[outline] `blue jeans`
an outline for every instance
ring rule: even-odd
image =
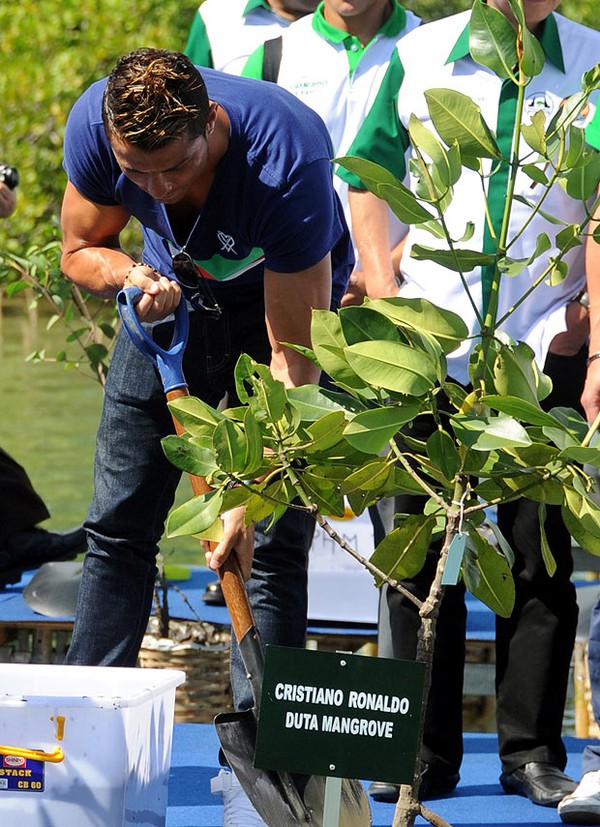
[[[174,430],[161,383],[154,366],[141,355],[122,330],[111,363],[97,440],[95,467],[95,491],[86,522],[89,540],[80,589],[73,637],[66,660],[68,664],[134,666],[152,607],[158,546],[181,474],[165,457],[159,440]],[[290,508],[266,535],[265,524],[257,524],[254,563],[248,591],[262,643],[303,647],[306,633],[308,552],[314,531],[314,518]],[[239,354],[245,352],[261,363],[270,363],[270,348],[264,322],[263,298],[239,307],[225,308],[222,319],[215,321],[193,312],[190,317],[190,336],[184,358],[184,371],[191,393],[215,407],[227,392],[230,406],[237,403],[233,373]],[[234,645],[232,655],[232,682],[236,706],[243,708],[252,705],[249,683]],[[165,347],[171,339],[172,323],[163,323],[153,328],[154,339]]]

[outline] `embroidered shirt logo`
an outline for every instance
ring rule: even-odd
[[[235,239],[231,236],[221,231],[217,231],[217,237],[221,245],[221,251],[228,253],[235,252]]]
[[[543,111],[548,119],[554,112],[555,107],[551,98],[544,92],[537,92],[527,97],[525,101],[525,110],[531,118],[537,111]]]

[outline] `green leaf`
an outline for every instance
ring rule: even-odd
[[[258,421],[265,420],[273,424],[279,423],[284,417],[288,401],[286,389],[283,383],[273,377],[268,366],[260,364],[246,354],[242,354],[238,360],[235,370],[235,381],[237,395],[242,403],[248,403]]]
[[[246,448],[244,467],[241,473],[245,477],[254,477],[263,464],[264,445],[260,427],[254,416],[253,412],[251,408],[247,408],[244,417],[244,425]]]
[[[416,224],[424,221],[433,219],[434,215],[427,210],[421,204],[413,193],[402,185],[384,184],[379,185],[376,194],[386,202],[392,211],[400,221],[406,224]]]
[[[550,439],[561,449],[580,446],[587,433],[589,427],[587,422],[578,412],[571,408],[561,407],[554,407],[549,412],[563,425],[562,429],[547,427],[543,427],[543,435]]]
[[[314,310],[312,314],[311,329],[311,338],[314,349],[320,364],[325,371],[341,388],[359,390],[367,385],[354,371],[350,366],[345,354],[344,349],[347,345],[342,329],[339,315],[330,311]]]
[[[214,490],[203,495],[193,498],[170,512],[167,522],[167,535],[170,537],[190,535],[201,535],[203,531],[211,527],[221,512],[223,496],[221,490]]]
[[[545,528],[545,523],[547,511],[544,503],[540,503],[538,507],[538,517],[540,532],[540,541],[542,556],[548,574],[551,578],[556,571],[557,567],[556,561],[553,555],[549,545]]]
[[[453,480],[461,466],[461,461],[453,439],[445,430],[438,429],[427,439],[427,454],[431,460],[448,480]]]
[[[591,199],[596,193],[600,176],[600,153],[593,151],[587,158],[585,163],[566,172],[558,179],[561,185],[570,197],[581,201]]]
[[[318,507],[319,514],[341,518],[345,513],[345,504],[344,497],[341,491],[341,484],[346,473],[345,469],[321,468],[314,466],[305,470],[302,475],[302,485],[309,495],[310,499]]]
[[[572,500],[570,504],[567,496],[567,504],[562,507],[561,514],[566,528],[575,541],[581,548],[590,553],[595,555],[600,556],[600,531],[591,531],[581,523],[577,513],[573,513],[572,509],[573,505],[577,509],[576,501]]]
[[[545,187],[548,183],[548,178],[543,169],[534,164],[527,164],[522,166],[522,170],[535,184],[539,184]],[[535,114],[541,114],[540,112]]]
[[[456,242],[463,243],[472,239],[474,235],[475,226],[474,222],[470,221],[465,225],[465,230],[463,234]]]
[[[351,345],[361,341],[378,340],[401,341],[400,333],[396,325],[384,315],[375,311],[371,304],[360,306],[351,306],[340,309],[339,314],[342,330],[347,344]]]
[[[545,282],[548,286],[556,286],[564,281],[568,274],[568,266],[566,262],[552,257],[549,262],[553,265]]]
[[[413,244],[410,255],[417,260],[421,261],[425,260],[434,262],[446,268],[456,272],[468,272],[478,267],[494,264],[495,260],[495,256],[487,253],[459,248],[452,250],[432,248],[417,244]]]
[[[451,147],[456,141],[460,147],[462,157],[471,156],[482,158],[501,159],[501,154],[494,137],[482,116],[480,108],[470,97],[454,90],[439,88],[425,91],[425,96],[433,123],[442,140]]]
[[[392,578],[400,580],[406,578],[415,576],[423,567],[427,552],[430,546],[432,533],[436,523],[436,518],[432,516],[413,515],[405,518],[400,526],[392,530],[376,548],[370,559],[371,563]],[[375,577],[376,586],[383,584],[381,578]]]
[[[410,115],[408,131],[412,142],[419,150],[427,154],[431,160],[441,186],[446,189],[452,188],[460,176],[461,171],[460,164],[456,164],[451,156],[458,152],[455,144],[447,150],[434,134],[421,123],[415,116]]]
[[[581,227],[577,224],[570,224],[556,234],[556,245],[560,251],[564,253],[576,247],[581,246]]]
[[[543,157],[546,157],[547,150],[545,125],[546,123],[546,117],[544,112],[540,110],[534,113],[529,124],[522,124],[521,133],[528,145]],[[535,167],[539,172],[543,173],[539,167]],[[534,165],[526,165],[527,169]],[[534,172],[531,176],[536,180]],[[543,183],[539,179],[537,183]],[[545,173],[542,177],[546,178]]]
[[[505,15],[491,5],[475,2],[473,6],[469,26],[469,51],[476,62],[490,69],[501,78],[509,78],[513,76],[513,69],[517,62],[516,38],[514,29]]]
[[[437,371],[437,367],[430,355],[416,350],[406,345],[395,342],[363,342],[346,348],[344,352],[353,370],[362,378],[372,386],[409,395],[422,396],[435,385]]]
[[[486,451],[515,446],[531,445],[531,440],[525,429],[514,419],[501,413],[493,417],[458,414],[451,416],[451,423],[458,440],[467,447],[479,451]]]
[[[481,400],[482,404],[489,406],[491,408],[528,423],[541,426],[556,427],[560,428],[564,427],[561,421],[557,419],[551,414],[544,411],[536,404],[514,396],[486,395]]]
[[[332,447],[338,444],[343,438],[343,432],[346,421],[345,411],[339,410],[330,412],[308,427],[307,431],[311,439],[311,443],[306,448],[307,454],[313,454],[319,452],[325,452]]]
[[[402,467],[396,465],[393,469],[393,474],[388,483],[386,490],[381,493],[386,496],[393,496],[404,493],[409,493],[423,495],[424,491],[414,478]]]
[[[497,552],[491,544],[476,531],[468,534],[467,551],[463,565],[463,577],[467,589],[499,616],[509,618],[514,607],[515,595],[515,587],[513,577],[505,557]]]
[[[376,195],[386,201],[400,220],[407,224],[421,223],[433,219],[434,215],[423,207],[412,192],[399,181],[393,174],[383,167],[373,162],[350,156],[341,157],[333,160],[359,177],[367,188]]]
[[[532,254],[528,257],[516,260],[505,256],[498,261],[498,268],[505,276],[513,277],[518,275],[537,258],[545,252],[550,249],[552,245],[548,236],[546,233],[540,233],[536,241],[536,245]]]
[[[522,31],[523,37],[523,53],[521,59],[521,66],[522,70],[527,77],[532,78],[540,74],[544,66],[545,61],[545,57],[543,49],[540,43],[534,35],[530,31],[524,24]]]
[[[408,398],[405,404],[390,406],[360,413],[347,424],[344,431],[344,436],[351,445],[368,454],[378,454],[388,447],[389,440],[397,434],[401,426],[414,418],[421,408],[421,401]]]
[[[341,488],[341,492],[348,496],[357,491],[374,491],[384,484],[393,474],[393,467],[385,459],[381,458],[370,462],[350,474],[343,482]]]
[[[424,230],[428,232],[436,238],[444,240],[446,239],[446,233],[443,224],[439,221],[432,220],[432,221],[425,222],[417,225],[418,228]]]
[[[214,431],[214,427],[225,417],[222,414],[197,397],[191,396],[186,396],[168,402],[169,409],[181,425],[191,434],[195,436],[201,436]]]
[[[513,345],[500,345],[492,367],[493,385],[498,395],[517,397],[529,402],[534,405],[547,394],[546,384],[536,365],[533,351],[527,344],[521,342]]]
[[[288,397],[300,413],[302,421],[308,422],[318,420],[325,414],[333,411],[344,410],[349,414],[358,412],[364,409],[363,404],[344,394],[338,394],[330,392],[316,385],[305,385],[288,389]]]
[[[236,474],[244,472],[246,457],[246,442],[243,431],[233,422],[225,418],[215,428],[213,439],[217,464],[223,472]]]
[[[577,543],[583,548],[596,554],[600,554],[600,508],[588,497],[566,487],[565,492],[565,504],[561,511],[565,525]]]
[[[245,502],[246,507],[245,524],[248,525],[267,518],[277,509],[277,503],[273,501],[282,498],[283,483],[279,480],[266,487],[264,491],[270,498],[264,497],[257,493],[252,494]]]
[[[468,335],[468,329],[462,318],[453,312],[439,307],[424,299],[416,298],[410,299],[399,297],[373,300],[369,306],[397,323],[407,325],[419,330],[425,330],[437,339],[446,354],[455,350]]]
[[[568,147],[564,165],[567,168],[573,167],[579,164],[583,159],[586,145],[585,140],[585,130],[575,124],[571,124],[569,128],[568,137]]]
[[[218,467],[212,452],[204,447],[195,443],[194,439],[190,439],[187,435],[183,436],[170,435],[160,440],[167,459],[176,467],[192,475],[204,477],[216,471]]]
[[[567,447],[558,454],[559,459],[565,460],[578,463],[582,465],[587,464],[592,465],[596,467],[600,467],[600,450],[596,447],[581,447],[576,445],[571,447]]]
[[[447,376],[447,363],[443,349],[437,339],[430,333],[422,329],[405,327],[404,332],[409,344],[413,346],[417,351],[421,351],[429,355],[436,366],[436,374],[439,384],[443,383]]]

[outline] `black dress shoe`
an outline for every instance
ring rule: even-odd
[[[456,787],[460,781],[460,777],[459,773],[453,773],[448,771],[447,767],[441,768],[435,764],[429,764],[424,767],[421,777],[421,782],[419,790],[419,800],[423,801],[440,798],[449,795]]]
[[[368,793],[375,801],[389,803],[395,803],[398,801],[399,793],[399,785],[389,782],[373,781],[368,788]]]
[[[204,593],[201,599],[207,604],[214,605],[225,606],[225,602],[221,586],[220,580],[216,580],[211,582],[207,585]]]
[[[565,796],[573,792],[577,786],[576,782],[555,766],[546,762],[529,762],[511,772],[503,772],[500,777],[500,782],[506,793],[517,794],[528,798],[534,803],[541,806],[556,807]]]
[[[428,764],[423,768],[418,797],[420,801],[440,798],[451,793],[460,781],[460,775],[438,767],[432,764]],[[388,782],[373,781],[368,789],[369,795],[376,801],[388,803],[397,803],[399,795],[399,785]]]
[[[35,527],[28,530],[15,533],[0,547],[0,588],[19,581],[24,571],[37,568],[45,563],[50,562],[70,560],[87,550],[87,540],[85,530],[81,527],[65,533],[50,532],[44,529]]]

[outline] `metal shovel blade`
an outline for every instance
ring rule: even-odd
[[[258,813],[269,827],[295,827],[306,824],[316,827],[323,827],[323,812],[325,796],[325,777],[274,772],[253,767],[257,728],[256,718],[252,709],[239,712],[223,713],[216,716],[214,723],[222,747],[229,764]],[[339,827],[371,827],[371,814],[367,796],[359,781],[351,779],[342,779]]]
[[[42,615],[52,617],[68,617],[75,614],[79,587],[83,565],[81,562],[49,562],[42,565],[23,591],[23,598],[26,604],[36,612]]]

